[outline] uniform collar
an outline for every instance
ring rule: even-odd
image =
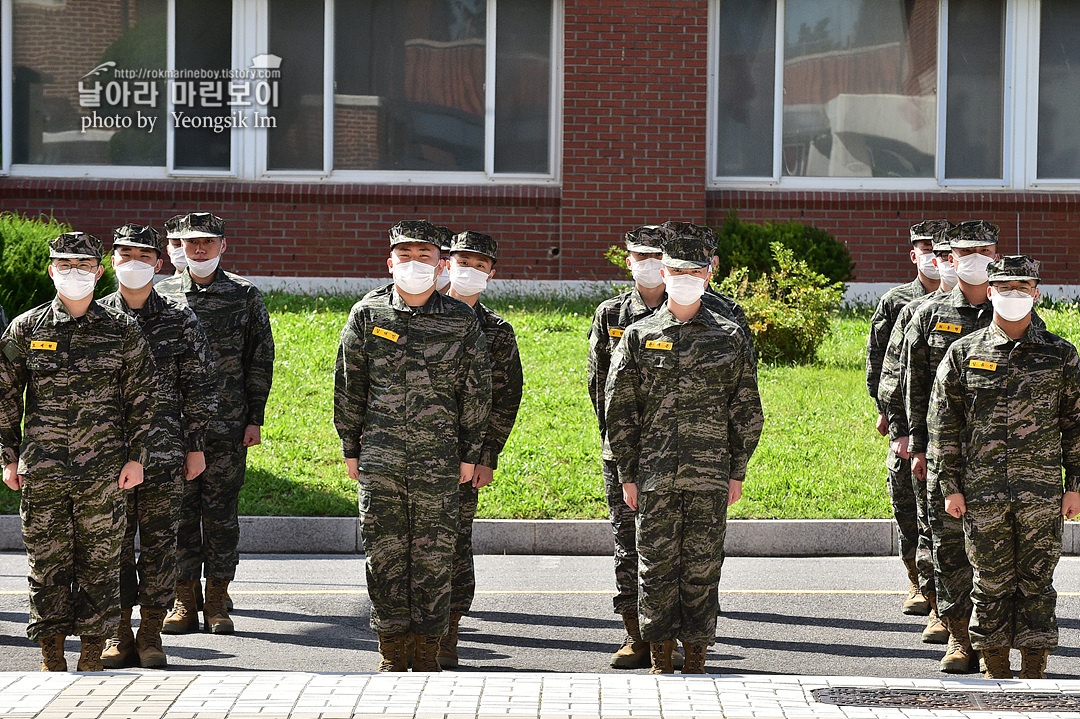
[[[989,302],[989,299],[978,305],[973,305],[968,301],[961,288],[959,282],[952,290],[948,295],[948,303],[955,308],[981,308]]]
[[[69,312],[58,295],[53,298],[51,305],[51,311],[55,322],[58,323],[78,321],[84,319],[91,321],[105,314],[105,310],[101,306],[96,300],[92,300],[85,315],[81,318],[74,318]]]
[[[653,312],[655,308],[650,308],[645,302],[642,297],[639,290],[635,285],[629,295],[629,310],[633,315],[648,314]],[[661,302],[661,306],[666,306],[667,300],[666,291]]]
[[[219,264],[214,277],[213,281],[205,285],[200,285],[193,280],[190,274],[190,269],[186,268],[181,275],[181,287],[184,293],[197,292],[216,292],[220,291],[222,285],[233,282],[227,276],[225,271]]]
[[[165,305],[164,301],[154,288],[152,288],[143,307],[136,309],[132,309],[127,303],[122,293],[118,290],[116,294],[119,301],[124,310],[130,313],[138,314],[144,316],[152,316],[161,312]]]
[[[666,327],[680,325],[687,325],[696,323],[706,325],[713,324],[713,319],[712,314],[704,304],[700,306],[698,311],[695,316],[685,322],[680,321],[670,310],[666,297],[664,301],[657,309],[655,315],[659,320],[662,325]]]
[[[399,293],[395,284],[391,284],[390,301],[390,306],[394,309],[399,311],[420,314],[432,314],[444,312],[446,305],[446,297],[437,291],[434,291],[425,304],[418,307],[413,307],[407,304]]]
[[[1046,342],[1041,329],[1037,327],[1033,317],[1026,330],[1024,335],[1018,340],[1014,340],[1007,335],[996,323],[992,322],[989,326],[990,333],[993,340],[992,344],[996,347],[1015,342],[1030,344],[1046,344]]]

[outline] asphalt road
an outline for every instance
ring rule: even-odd
[[[724,569],[717,643],[709,650],[708,668],[711,673],[738,674],[764,673],[885,677],[940,677],[936,664],[944,648],[919,642],[924,618],[904,616],[898,611],[906,583],[901,562],[895,558],[728,558]],[[237,634],[217,637],[206,633],[164,638],[171,667],[188,670],[283,670],[345,672],[374,670],[377,660],[375,636],[368,627],[369,602],[364,591],[364,558],[353,556],[244,555],[232,591]],[[478,592],[472,614],[463,620],[461,634],[462,670],[515,671],[607,672],[609,656],[622,640],[621,619],[611,611],[612,563],[607,557],[479,556],[477,560]],[[0,553],[0,671],[33,671],[40,665],[40,650],[25,638],[27,612],[25,556]],[[1049,660],[1049,678],[1080,675],[1080,558],[1063,558],[1057,573],[1062,648]],[[79,642],[69,637],[67,648],[72,664]]]

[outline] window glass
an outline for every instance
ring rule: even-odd
[[[782,175],[789,176],[850,177],[933,177],[936,142],[936,45],[938,0],[788,0],[785,11],[784,32]]]
[[[231,129],[218,130],[211,126],[214,122],[221,123],[231,115],[227,81],[223,87],[219,72],[232,69],[232,3],[219,0],[175,0],[175,67],[178,72],[210,71],[215,79],[207,80],[177,78],[172,84],[174,110],[196,121],[185,126],[181,123],[175,127],[174,150],[174,168],[184,170],[231,170]]]
[[[1080,35],[1075,31],[1080,25],[1080,4],[1073,0],[1042,0],[1040,41],[1037,172],[1039,178],[1073,179],[1080,178],[1080,135],[1077,131],[1076,120],[1080,115]]]
[[[484,171],[486,32],[486,0],[338,0],[335,4],[334,168],[359,170]]]
[[[166,64],[167,0],[133,0],[106,2],[95,0],[67,0],[63,2],[15,2],[12,8],[13,49],[12,158],[13,163],[60,165],[165,165],[166,132],[162,120],[164,115],[163,82],[125,75],[129,71],[163,71]],[[147,131],[151,116],[155,123],[154,131]]]
[[[495,107],[495,173],[550,173],[550,101],[552,4],[550,0],[503,0],[497,4]]]
[[[972,179],[995,179],[1003,177],[1004,50],[1005,17],[1005,0],[949,0],[948,9],[947,90],[945,132],[945,178]]]
[[[745,0],[740,2],[725,2],[721,4],[718,47],[719,53],[717,105],[717,174],[721,176],[750,176],[771,177],[773,173],[773,147],[774,131],[772,119],[774,115],[776,0]]]
[[[268,46],[271,53],[281,58],[280,94],[277,108],[265,108],[274,119],[274,125],[266,130],[268,147],[268,170],[322,170],[323,163],[324,0],[269,0],[269,31]]]

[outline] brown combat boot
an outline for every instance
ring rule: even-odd
[[[1022,663],[1021,670],[1019,676],[1020,679],[1046,679],[1045,669],[1046,669],[1049,651],[1044,649],[1020,648]]]
[[[412,672],[440,672],[441,670],[437,657],[441,636],[432,636],[414,635],[415,652],[413,656],[412,667]]]
[[[650,651],[651,665],[650,674],[673,674],[674,670],[671,660],[672,653],[676,644],[675,640],[665,640],[661,642],[650,642]]]
[[[167,658],[162,648],[161,632],[166,613],[165,609],[141,607],[140,611],[141,619],[135,644],[141,668],[158,668],[167,666]]]
[[[706,674],[706,657],[707,647],[703,645],[684,644],[685,660],[681,672],[683,674]]]
[[[163,622],[162,633],[172,635],[185,634],[198,631],[199,627],[198,613],[199,599],[202,593],[200,580],[192,580],[190,581],[177,583],[175,591],[175,598],[173,606]]]
[[[976,670],[979,658],[971,646],[967,621],[949,618],[945,618],[945,622],[950,632],[950,637],[946,652],[940,663],[940,671],[948,673],[968,673]]]
[[[407,635],[401,635],[391,636],[386,634],[378,633],[378,645],[380,656],[380,662],[377,671],[382,672],[407,672],[407,661],[405,651],[405,639]]]
[[[919,579],[915,559],[904,559],[909,581],[909,587],[907,596],[902,604],[902,613],[906,615],[927,616],[931,610],[931,606],[927,598],[923,596],[919,588]]]
[[[203,612],[205,627],[213,634],[232,634],[234,630],[234,624],[228,613],[224,599],[230,581],[211,578],[207,578],[206,585],[206,594]]]
[[[101,636],[91,636],[85,635],[81,637],[81,650],[80,657],[77,664],[77,671],[84,672],[100,672],[104,669],[102,665],[102,653],[105,643],[105,637]]]
[[[927,598],[931,608],[927,624],[922,633],[921,638],[923,643],[940,644],[947,644],[949,639],[949,631],[939,616],[937,610],[936,599],[936,595],[932,593],[928,593]]]
[[[463,615],[455,613],[451,613],[447,634],[440,638],[437,655],[437,660],[440,667],[444,669],[450,669],[459,667],[459,660],[457,648],[458,640],[458,632],[460,621]]]
[[[59,633],[41,640],[39,643],[41,647],[43,660],[41,667],[41,671],[46,672],[65,672],[68,670],[64,650],[64,645],[66,637],[63,633]]]
[[[132,609],[123,609],[117,637],[108,638],[101,656],[101,663],[104,668],[117,669],[135,666],[138,662],[138,656],[135,645],[135,638],[131,629]]]
[[[610,664],[611,668],[624,668],[631,669],[640,668],[648,665],[650,661],[650,650],[649,643],[641,639],[638,615],[636,611],[622,613],[623,623],[626,633],[626,637],[621,648],[611,656]]]
[[[984,678],[991,679],[1012,679],[1013,677],[1010,666],[1010,647],[994,647],[982,649],[982,654],[985,665],[985,671]]]

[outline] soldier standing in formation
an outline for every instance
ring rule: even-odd
[[[460,618],[469,613],[475,592],[475,581],[472,544],[472,525],[476,514],[479,490],[492,482],[499,455],[506,443],[514,425],[523,394],[523,373],[516,339],[512,325],[478,300],[495,272],[494,266],[497,261],[498,243],[488,235],[466,230],[453,237],[449,250],[449,295],[473,307],[486,339],[491,371],[491,409],[483,439],[480,456],[471,482],[460,483],[459,530],[453,564],[449,630],[440,642],[437,659],[442,668],[458,667],[457,637]]]
[[[168,243],[168,252],[170,261],[174,268],[174,274],[182,274],[187,267],[188,263],[182,239],[180,233],[181,224],[184,219],[185,215],[176,215],[165,222],[166,236]]]
[[[394,284],[372,291],[353,307],[341,335],[335,370],[335,420],[349,477],[359,483],[359,505],[366,560],[367,587],[372,604],[370,626],[379,634],[380,671],[407,671],[407,635],[412,635],[415,653],[411,660],[414,671],[441,671],[437,659],[440,638],[448,634],[451,609],[451,574],[459,527],[460,483],[472,483],[481,459],[491,402],[491,378],[486,341],[475,311],[465,303],[435,292],[441,232],[424,220],[400,222],[391,229],[389,266]]]
[[[738,501],[747,465],[759,439],[763,418],[749,344],[739,326],[702,301],[710,273],[715,245],[702,237],[665,229],[662,242],[665,285],[669,300],[654,313],[627,328],[613,355],[605,393],[605,423],[608,441],[616,459],[625,502],[635,512],[639,581],[638,614],[642,639],[650,642],[652,673],[673,673],[671,658],[677,638],[683,642],[685,653],[683,673],[705,673],[706,648],[715,641],[719,583],[728,505]]]
[[[983,654],[987,679],[1011,679],[1009,648],[1019,648],[1022,659],[1021,679],[1044,679],[1047,654],[1057,648],[1056,595],[1051,581],[1061,553],[1063,520],[1080,513],[1080,360],[1073,345],[1032,322],[1032,306],[1038,296],[1039,266],[1026,256],[1009,256],[994,261],[988,266],[993,323],[951,344],[937,372],[928,413],[928,465],[930,481],[940,486],[949,516],[962,522],[974,576],[970,630],[973,648]]]
[[[161,627],[176,592],[176,539],[184,481],[196,478],[205,468],[204,446],[207,425],[216,410],[217,393],[212,352],[203,330],[191,309],[160,295],[153,287],[153,277],[162,265],[166,243],[152,227],[128,224],[114,230],[112,262],[119,284],[118,291],[102,299],[101,304],[133,317],[140,326],[155,359],[156,412],[148,443],[150,453],[143,484],[127,493],[127,524],[120,566],[122,616],[119,631],[109,639],[102,657],[105,668],[165,666],[168,662],[161,643]],[[141,618],[137,637],[131,633],[132,607],[140,605]],[[135,537],[137,529],[140,537],[140,554],[136,564]]]
[[[226,251],[225,222],[211,213],[190,213],[174,223],[173,229],[182,240],[188,264],[186,270],[158,284],[157,292],[194,311],[213,349],[219,387],[218,408],[207,429],[205,444],[206,470],[195,479],[185,483],[178,536],[176,601],[164,624],[164,634],[186,633],[198,629],[198,599],[201,595],[201,576],[206,576],[206,600],[203,608],[205,627],[214,633],[232,633],[234,626],[228,612],[228,585],[233,580],[239,557],[237,550],[239,538],[238,497],[245,478],[247,449],[260,443],[266,403],[271,386],[275,348],[268,313],[259,290],[250,282],[219,267],[221,255]]]
[[[30,613],[27,637],[41,644],[44,671],[67,671],[63,642],[69,633],[82,636],[79,671],[102,671],[101,656],[106,637],[115,634],[120,617],[120,558],[126,514],[124,491],[141,483],[150,454],[149,435],[154,413],[154,365],[150,349],[135,320],[93,300],[94,286],[103,273],[101,241],[89,235],[72,231],[51,240],[49,274],[58,290],[56,298],[15,318],[0,340],[0,451],[4,461],[3,482],[13,490],[22,490],[21,511],[23,538],[29,558]]]

